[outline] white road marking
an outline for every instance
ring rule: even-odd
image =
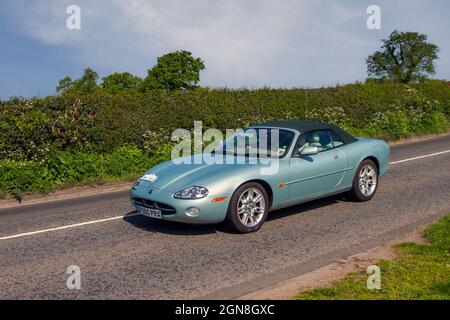
[[[119,215],[121,216],[117,216],[103,219],[95,220],[79,223],[58,227],[30,232],[22,233],[14,235],[8,236],[0,237],[0,240],[4,240],[17,238],[27,236],[61,230],[78,227],[97,223],[109,221],[114,220],[121,219],[125,217],[124,215]],[[397,164],[410,161],[426,158],[443,154],[450,153],[450,150],[447,150],[439,152],[401,160],[388,163],[391,165]],[[133,214],[127,215],[127,217],[138,215],[138,212]]]
[[[388,164],[392,165],[405,162],[421,159],[434,156],[443,154],[448,153],[450,152],[450,150],[445,150],[447,151],[443,151],[430,154],[419,156],[411,158],[401,160],[397,161],[391,162]]]
[[[113,220],[122,219],[126,216],[122,215],[103,219],[95,220],[79,223],[63,226],[46,229],[30,232],[22,233],[14,235],[2,237],[0,237],[0,240],[4,240],[16,238],[33,235],[37,234],[44,233],[61,230],[78,227],[97,223],[109,221]],[[129,217],[137,215],[137,213],[133,213],[135,214],[131,214],[127,215],[128,218]]]

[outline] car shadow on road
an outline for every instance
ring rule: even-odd
[[[176,235],[201,235],[215,233],[219,231],[223,231],[226,232],[225,228],[222,224],[216,225],[196,225],[184,224],[170,221],[154,219],[155,218],[149,218],[139,214],[137,211],[131,211],[125,215],[123,220],[138,228],[146,231],[158,233],[164,233]]]
[[[176,235],[199,235],[210,234],[219,232],[232,233],[236,233],[227,227],[223,223],[212,225],[194,225],[178,223],[170,221],[154,219],[146,217],[137,213],[137,211],[131,211],[124,216],[123,220],[140,229],[151,232],[164,233]],[[270,212],[265,223],[269,223],[272,221],[285,218],[293,215],[302,214],[315,209],[332,205],[342,201],[345,201],[342,195],[335,195],[286,208]]]
[[[344,201],[349,201],[344,199],[343,195],[334,195],[315,200],[290,207],[270,212],[267,218],[266,222],[281,219],[293,215],[305,213],[312,210],[317,209],[335,204]]]

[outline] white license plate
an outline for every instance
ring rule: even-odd
[[[148,217],[161,219],[162,218],[161,214],[161,210],[149,208],[144,207],[140,206],[137,206],[137,209],[139,212],[141,214]]]

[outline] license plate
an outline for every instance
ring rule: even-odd
[[[161,210],[149,208],[144,207],[140,206],[137,206],[137,209],[139,213],[143,215],[148,217],[161,219],[162,218],[161,214]]]

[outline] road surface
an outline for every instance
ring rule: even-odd
[[[250,234],[234,234],[222,226],[190,226],[154,220],[137,215],[129,204],[127,192],[118,192],[0,210],[0,299],[113,299],[184,299],[207,298],[230,299],[277,283],[398,237],[450,211],[450,135],[429,140],[394,146],[391,151],[391,166],[387,174],[383,177],[377,193],[372,201],[364,203],[349,202],[338,196],[328,198],[270,213],[269,218],[260,231]],[[81,273],[81,290],[69,290],[66,285],[67,268],[72,265],[80,266]]]

